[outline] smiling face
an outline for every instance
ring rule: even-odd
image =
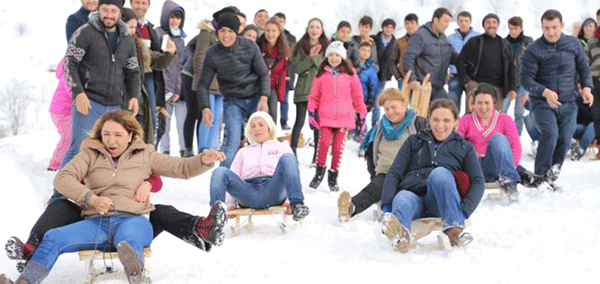
[[[390,24],[383,27],[382,32],[383,32],[383,36],[387,38],[391,37],[395,29],[395,27],[394,26]]]
[[[495,37],[498,27],[499,23],[498,22],[495,18],[490,18],[486,19],[483,25],[484,31],[485,29],[485,34],[491,37]]]
[[[459,27],[459,31],[463,33],[465,33],[469,31],[470,30],[471,22],[471,18],[466,16],[458,16],[457,23]]]
[[[181,17],[178,17],[174,14],[170,16],[169,22],[170,28],[175,30],[179,29],[181,22]]]
[[[257,27],[262,30],[264,30],[265,26],[265,23],[268,21],[269,17],[267,12],[265,11],[261,11],[255,15],[254,22]]]
[[[144,20],[147,12],[150,5],[150,1],[148,0],[131,0],[130,4],[131,4],[132,9],[138,17],[140,20]]]
[[[313,20],[309,22],[309,25],[307,29],[307,32],[311,41],[311,42],[316,43],[323,33],[323,28],[321,24],[318,20]]]
[[[365,61],[371,57],[371,55],[372,51],[370,46],[361,46],[359,49],[359,58],[361,61]]]
[[[126,23],[128,27],[129,34],[132,36],[136,33],[137,25],[137,20],[135,19],[131,19]]]
[[[413,21],[411,20],[409,21],[404,21],[404,26],[407,34],[411,35],[416,32],[419,26],[417,21]]]
[[[278,38],[281,34],[281,33],[278,26],[274,23],[270,23],[265,25],[264,35],[269,45],[274,46],[276,43]]]
[[[397,124],[401,122],[405,117],[408,108],[408,104],[399,100],[389,100],[389,99],[384,102],[383,107],[384,107],[385,115],[389,121],[393,124]]]
[[[477,94],[474,99],[475,113],[482,119],[488,119],[492,116],[494,108],[494,101],[492,95],[483,93],[484,94]]]
[[[543,35],[546,40],[551,43],[553,43],[557,42],[560,38],[564,24],[559,18],[554,18],[556,19],[550,20],[543,19],[542,22],[542,27]]]
[[[218,35],[219,42],[224,46],[226,47],[230,47],[235,43],[237,36],[236,32],[228,27],[221,27],[218,31],[217,35]]]
[[[350,28],[346,27],[341,27],[340,29],[336,31],[337,37],[338,35],[338,40],[343,41],[341,42],[346,42],[349,40],[351,32]]]
[[[251,29],[249,29],[241,35],[244,37],[250,39],[253,41],[256,41],[258,37],[258,35],[256,31]]]
[[[432,111],[429,121],[431,126],[432,132],[436,140],[443,141],[448,138],[457,125],[458,121],[454,116],[453,112],[449,109],[443,107],[439,107]]]
[[[103,24],[105,29],[108,31],[112,31],[116,29],[116,26],[118,22],[121,17],[121,10],[116,5],[108,4],[102,4],[99,8],[99,16]]]
[[[330,52],[327,58],[329,65],[334,69],[338,67],[341,63],[343,59],[342,58],[339,54],[332,52],[331,54]]]
[[[104,124],[101,131],[102,141],[103,144],[106,149],[113,158],[119,157],[128,147],[130,142],[132,141],[132,133],[128,133],[126,129],[120,124],[112,120],[107,120]]]
[[[95,11],[98,7],[98,0],[81,0],[83,8],[87,10],[88,11]]]
[[[254,117],[250,122],[250,134],[255,141],[260,144],[262,144],[267,141],[269,140],[270,131],[268,125],[268,123],[263,118],[259,117]]]
[[[591,39],[594,35],[595,29],[596,31],[596,27],[595,23],[591,22],[590,22],[584,26],[583,27],[584,38],[587,39]]]

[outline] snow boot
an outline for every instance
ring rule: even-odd
[[[200,218],[196,226],[196,232],[198,236],[208,243],[215,246],[219,246],[223,243],[225,235],[223,229],[228,219],[228,214],[225,203],[220,201],[216,201],[213,205],[208,216],[204,218]]]
[[[585,154],[585,150],[581,147],[579,143],[573,139],[571,143],[570,149],[571,157],[570,157],[572,161],[579,161],[584,154]]]
[[[382,218],[383,232],[393,243],[396,250],[403,254],[407,253],[409,251],[410,243],[410,235],[408,231],[399,221],[394,214],[388,212],[384,214]]]
[[[470,233],[466,232],[464,232],[462,228],[458,227],[453,227],[446,229],[444,232],[448,237],[450,241],[451,246],[454,247],[463,247],[472,242],[473,241],[473,237]]]
[[[499,184],[502,190],[507,196],[510,203],[518,201],[518,196],[519,194],[517,190],[517,186],[518,182],[514,181],[513,181],[509,178],[501,174],[498,179]]]
[[[7,255],[9,259],[14,260],[29,260],[34,252],[36,248],[35,246],[31,244],[23,243],[18,237],[12,236],[7,241],[5,245],[5,250]]]
[[[531,188],[535,188],[539,186],[540,184],[544,182],[544,177],[540,175],[538,175],[527,170],[524,170],[518,173],[521,179],[521,183],[523,186]]]
[[[340,195],[338,199],[338,220],[343,223],[348,222],[351,216],[354,212],[355,211],[355,207],[353,203],[349,192],[347,191],[343,191]]]
[[[554,164],[548,171],[545,176],[544,179],[548,184],[553,191],[559,191],[562,189],[554,182],[558,179],[560,172],[560,165],[558,164]]]
[[[125,241],[121,241],[118,245],[117,249],[118,257],[124,268],[125,273],[130,284],[138,284],[142,283],[143,279],[143,265],[140,260],[136,251]]]
[[[184,148],[183,154],[183,158],[193,157],[194,155],[193,149],[191,148],[186,148],[185,150]]]
[[[317,164],[316,168],[316,172],[315,175],[309,185],[309,187],[315,189],[319,186],[322,181],[323,180],[326,168],[325,166],[318,166]]]
[[[293,218],[294,221],[299,221],[306,217],[310,212],[309,207],[303,204],[296,204],[293,208],[292,210]]]
[[[330,188],[330,191],[334,191],[335,192],[339,191],[339,187],[337,183],[338,171],[335,171],[331,169],[329,169],[328,172],[328,184]]]

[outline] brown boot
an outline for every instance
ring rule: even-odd
[[[454,247],[459,246],[457,247],[462,247],[472,242],[473,241],[473,237],[470,233],[466,232],[464,232],[462,228],[458,227],[453,227],[446,229],[444,232],[448,237],[450,241],[451,246]]]
[[[347,191],[343,191],[340,195],[338,199],[338,218],[340,222],[348,222],[352,214],[354,213],[355,207],[353,203],[349,192]]]
[[[410,235],[408,231],[399,221],[392,213],[385,213],[382,218],[382,222],[384,229],[383,233],[391,240],[394,242],[394,246],[400,253],[404,254],[409,251],[410,243]]]

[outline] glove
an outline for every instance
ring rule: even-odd
[[[363,135],[364,134],[366,129],[365,118],[366,114],[362,113],[364,114],[359,114],[359,118],[360,119],[356,120],[356,128],[359,132],[359,135]]]
[[[463,171],[457,171],[452,175],[454,175],[456,184],[457,185],[457,189],[461,198],[464,198],[466,195],[470,186],[470,183],[468,175]]]
[[[387,204],[384,204],[381,209],[382,209],[382,212],[385,213],[390,213],[392,210],[391,205]]]
[[[319,128],[319,119],[318,114],[314,109],[308,111],[309,117],[309,125],[312,130],[318,130]]]
[[[374,100],[367,100],[365,103],[367,108],[367,112],[369,112],[373,109],[374,105]]]

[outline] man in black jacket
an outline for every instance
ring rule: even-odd
[[[496,33],[499,23],[499,19],[497,15],[490,13],[484,17],[482,22],[485,32],[484,34],[471,38],[464,46],[457,60],[456,66],[458,75],[461,82],[465,87],[466,99],[466,113],[470,112],[470,103],[472,93],[480,82],[488,83],[496,88],[499,94],[508,94],[511,99],[516,98],[516,74],[514,66],[511,61],[511,56],[510,45],[508,41],[498,36]],[[495,109],[501,112],[504,102],[504,96],[496,101]]]
[[[107,111],[115,109],[120,109],[123,102],[128,100],[128,108],[136,115],[138,111],[138,104],[141,88],[140,72],[134,40],[129,34],[127,25],[121,21],[122,0],[100,0],[98,12],[90,13],[89,22],[75,31],[70,39],[65,57],[64,70],[65,79],[71,91],[76,108],[72,112],[73,118],[71,144],[62,162],[61,167],[67,164],[79,151],[79,147],[92,128],[96,120]]]
[[[242,124],[255,110],[262,111],[268,111],[267,101],[270,94],[270,76],[263,59],[261,51],[255,42],[247,38],[236,36],[240,24],[237,15],[233,13],[224,13],[218,20],[217,30],[218,42],[210,47],[206,52],[198,87],[203,123],[212,128],[213,116],[210,109],[209,92],[209,86],[216,74],[221,93],[224,97],[223,119],[225,126],[225,138],[223,151],[226,155],[226,160],[219,165],[229,168],[237,151],[242,133]]]
[[[376,47],[378,63],[380,68],[378,74],[379,84],[377,94],[381,93],[385,87],[385,84],[391,79],[392,75],[399,78],[399,72],[396,67],[398,55],[398,49],[396,43],[396,39],[393,34],[396,27],[395,20],[387,18],[389,19],[384,20],[381,26],[383,30],[374,36],[371,36]],[[380,106],[374,106],[372,113],[372,127],[379,121],[380,115]],[[377,102],[377,97],[373,99]]]

